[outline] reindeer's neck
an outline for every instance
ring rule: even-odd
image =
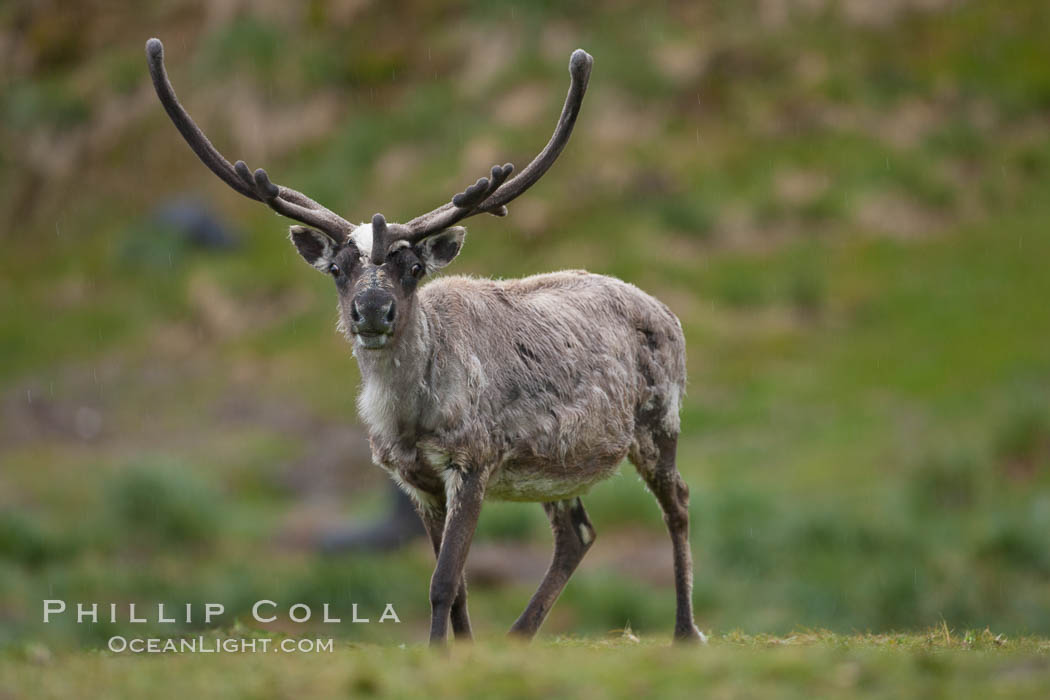
[[[392,444],[414,432],[428,396],[426,380],[426,373],[432,351],[431,335],[424,310],[418,302],[411,307],[403,329],[392,346],[377,350],[370,350],[354,346],[354,354],[359,364],[363,385],[357,401],[359,413],[372,435]]]

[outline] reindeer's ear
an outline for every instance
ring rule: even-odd
[[[327,272],[334,258],[336,251],[336,246],[329,236],[319,231],[305,226],[295,225],[290,226],[289,237],[303,259],[321,272]]]
[[[425,239],[416,246],[416,252],[426,265],[427,273],[431,273],[448,265],[460,253],[466,234],[466,228],[455,225]]]

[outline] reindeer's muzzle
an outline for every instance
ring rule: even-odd
[[[369,348],[379,348],[385,346],[393,332],[396,315],[396,303],[392,295],[380,290],[370,289],[359,294],[350,305],[351,321],[350,329],[362,346]]]

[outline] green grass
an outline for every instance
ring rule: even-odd
[[[191,690],[236,674],[244,696],[302,686],[318,693],[407,692],[426,681],[440,693],[478,693],[486,685],[583,692],[595,678],[622,694],[664,683],[746,695],[780,687],[815,696],[850,692],[891,695],[897,681],[918,694],[1024,693],[1046,679],[1045,638],[1050,635],[1050,345],[1048,65],[1045,2],[976,0],[938,10],[901,12],[884,25],[852,22],[840,11],[797,11],[781,24],[744,3],[600,8],[579,4],[367,5],[351,17],[321,1],[292,20],[259,9],[208,24],[188,3],[66,14],[0,12],[0,30],[26,37],[17,71],[0,79],[0,203],[8,210],[0,267],[0,621],[5,686],[22,689],[45,662],[50,692],[125,668],[129,695],[156,676]],[[664,300],[682,318],[690,358],[678,464],[690,486],[698,622],[707,630],[740,630],[695,653],[663,649],[674,606],[670,578],[648,570],[648,554],[669,549],[659,511],[629,465],[585,497],[599,537],[530,652],[488,641],[444,659],[411,646],[425,634],[431,553],[422,545],[390,555],[323,559],[300,533],[382,514],[384,479],[361,442],[350,449],[336,438],[355,431],[356,366],[336,332],[332,283],[301,264],[285,237],[285,222],[228,191],[193,159],[157,106],[137,112],[136,94],[149,96],[141,45],[152,34],[162,36],[179,96],[220,148],[357,220],[381,209],[392,221],[432,208],[483,173],[466,162],[480,152],[521,166],[547,140],[564,89],[567,52],[583,45],[597,60],[576,134],[557,165],[504,219],[472,218],[465,251],[450,272],[511,277],[576,266],[623,277]],[[224,603],[232,618],[245,620],[254,600],[397,602],[404,627],[335,631],[340,656],[172,658],[131,660],[87,651],[137,626],[40,625],[44,593],[74,600]],[[225,254],[195,250],[150,220],[153,206],[186,189],[199,193],[240,230],[242,246]],[[477,540],[511,560],[544,555],[551,537],[538,505],[486,506]],[[538,574],[472,583],[470,610],[483,639],[497,640],[530,596]],[[535,120],[506,118],[520,91],[536,91]],[[73,178],[39,150],[49,143],[70,159],[89,178]],[[281,140],[326,108],[336,107],[300,139]],[[644,642],[598,639],[629,624]],[[778,643],[800,627],[832,630]],[[667,672],[630,679],[643,663]],[[199,634],[193,624],[149,633]],[[241,117],[258,126],[238,139]]]
[[[703,648],[670,648],[666,642],[625,633],[599,638],[564,638],[523,646],[489,639],[439,652],[414,644],[398,647],[339,642],[331,652],[140,655],[87,652],[51,653],[42,647],[30,647],[0,656],[0,690],[40,698],[59,698],[89,694],[115,698],[208,696],[219,689],[229,697],[418,697],[421,692],[430,697],[669,697],[878,697],[1043,697],[1050,678],[1050,645],[1032,638],[1009,639],[986,630],[954,633],[945,627],[918,634],[840,635],[824,632],[799,632],[786,637],[719,635]]]

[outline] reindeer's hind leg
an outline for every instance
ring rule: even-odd
[[[649,428],[640,424],[637,444],[629,457],[660,504],[673,546],[676,595],[675,641],[706,642],[706,637],[698,630],[693,621],[692,598],[693,569],[689,538],[689,490],[676,467],[677,434],[669,434],[660,427]]]
[[[554,551],[551,563],[541,583],[525,610],[511,628],[510,633],[528,639],[534,636],[574,571],[595,539],[595,533],[580,499],[576,498],[542,504],[550,521],[554,536]]]

